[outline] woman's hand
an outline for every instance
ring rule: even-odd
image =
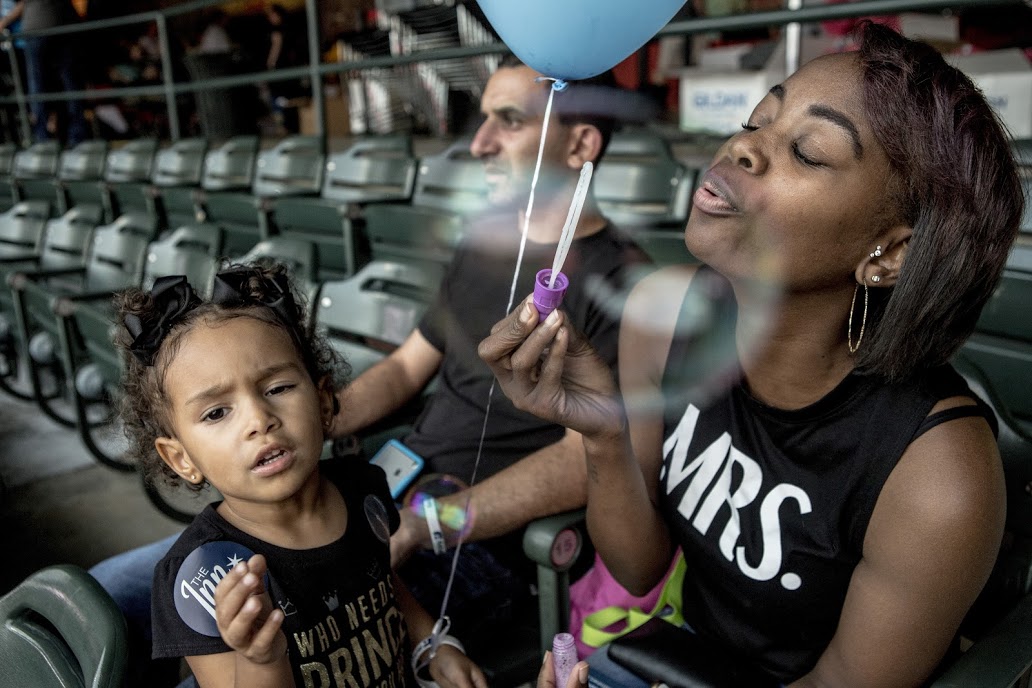
[[[614,435],[624,432],[625,418],[611,371],[586,340],[567,323],[565,314],[557,310],[539,325],[539,315],[529,297],[507,317],[494,326],[491,333],[479,346],[478,353],[495,374],[503,390],[517,408],[581,433],[586,436]]]
[[[480,668],[463,653],[454,647],[442,644],[438,649],[436,654],[429,664],[430,675],[441,688],[487,688],[487,681]]]
[[[234,650],[255,664],[268,664],[283,658],[287,651],[287,638],[280,630],[284,617],[282,611],[274,608],[269,593],[265,590],[263,580],[268,568],[263,555],[254,555],[245,563],[237,564],[219,583],[215,591],[216,622],[223,640]]]
[[[586,662],[581,661],[576,664],[567,681],[566,686],[556,686],[555,679],[554,664],[552,660],[552,652],[546,651],[544,661],[537,680],[537,688],[581,688],[588,684],[588,678],[589,668]]]

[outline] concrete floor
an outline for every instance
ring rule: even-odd
[[[0,547],[6,562],[0,569],[0,595],[37,570],[56,563],[71,563],[87,568],[108,556],[154,540],[180,530],[183,525],[159,512],[147,499],[137,474],[117,471],[99,464],[84,448],[74,430],[62,427],[39,412],[34,404],[17,400],[0,391],[0,524]]]

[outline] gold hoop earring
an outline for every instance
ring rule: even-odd
[[[864,335],[868,305],[868,287],[866,283],[866,278],[863,278],[864,296],[864,307],[860,331],[855,347],[852,341],[852,330],[853,314],[855,310],[856,299],[859,285],[855,285],[853,298],[852,298],[850,311],[847,330],[847,343],[850,353],[856,353],[860,346]]]

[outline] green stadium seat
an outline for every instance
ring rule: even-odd
[[[315,245],[308,241],[284,236],[272,236],[256,244],[245,254],[233,262],[243,263],[259,263],[274,262],[284,265],[289,272],[296,286],[305,296],[309,305],[315,303],[320,285],[317,279],[318,269],[318,255]],[[313,316],[309,307],[309,319]]]
[[[364,228],[369,241],[372,259],[429,264],[447,265],[466,230],[467,218],[488,210],[487,189],[482,166],[469,152],[470,139],[459,139],[443,152],[421,160],[411,204],[384,203],[366,206]]]
[[[129,142],[120,148],[113,150],[108,154],[105,170],[105,221],[110,222],[119,216],[130,212],[150,214],[155,214],[153,200],[148,192],[152,176],[158,148],[158,141],[154,139],[137,139]]]
[[[46,686],[50,688],[118,688],[122,686],[128,654],[127,628],[122,614],[115,602],[94,578],[83,569],[69,565],[58,565],[45,568],[32,574],[0,599],[0,661],[3,665],[4,686]]]
[[[82,205],[91,205],[103,208],[105,193],[100,183],[103,179],[108,152],[108,145],[106,141],[96,141],[92,140],[80,143],[72,149],[64,151],[61,155],[56,180],[58,204],[58,213],[62,214],[74,207]]]
[[[380,202],[405,202],[412,195],[417,161],[412,155],[411,139],[405,135],[362,140],[343,152],[331,156],[327,163],[320,198],[293,196],[275,199],[271,204],[270,225],[275,233],[310,241],[316,245],[319,256],[319,281],[339,280],[354,274],[358,268],[368,260],[368,247],[354,220],[366,204]]]
[[[1015,160],[1019,167],[1024,168],[1032,169],[1032,139],[1017,139],[1012,141],[1012,150]]]
[[[95,228],[84,267],[56,270],[18,271],[7,279],[12,292],[17,334],[23,351],[29,351],[27,362],[33,397],[44,413],[60,424],[72,427],[76,424],[68,413],[61,413],[53,402],[67,393],[62,382],[69,379],[59,356],[59,323],[52,308],[59,297],[94,298],[109,298],[114,291],[141,284],[149,244],[156,238],[157,226],[152,217],[125,213],[113,223]],[[43,383],[46,376],[44,371],[56,380],[56,389],[46,388]]]
[[[64,153],[58,171],[59,211],[64,212],[77,207],[101,207],[101,222],[111,223],[122,211],[149,212],[151,207],[146,191],[150,179],[158,144],[155,139],[137,139],[129,142],[117,149],[110,150],[104,141],[87,141]],[[119,206],[120,202],[126,206],[124,211]]]
[[[668,142],[657,134],[646,131],[628,131],[615,133],[609,146],[593,175],[594,192],[602,213],[618,226],[626,229],[639,227],[650,228],[663,227],[683,229],[691,207],[691,197],[697,171],[688,169],[675,159]]]
[[[963,351],[952,361],[975,392],[992,406],[999,422],[998,442],[1006,481],[1007,514],[1005,534],[996,565],[983,591],[962,625],[960,636],[973,645],[957,657],[959,648],[944,661],[944,671],[930,684],[934,688],[965,688],[972,685],[981,688],[1002,688],[1017,685],[1027,686],[1032,675],[1032,490],[1032,439],[1011,416],[985,371]]]
[[[251,189],[215,190],[208,183],[212,170],[208,166],[202,185],[204,189],[202,200],[205,221],[221,226],[227,233],[227,251],[232,255],[239,255],[259,241],[272,235],[269,218],[271,199],[295,195],[317,195],[321,187],[325,163],[322,138],[310,136],[292,136],[281,141],[274,147],[259,154],[256,161]]]
[[[1032,433],[1032,394],[1027,383],[1032,375],[1032,320],[1029,316],[1032,296],[1032,238],[1020,235],[1009,256],[1000,284],[984,308],[974,333],[963,346],[963,354],[978,365],[991,382],[1002,403],[1026,432]]]
[[[691,199],[698,171],[687,168],[674,157],[668,142],[657,134],[646,130],[630,130],[615,133],[593,177],[594,192],[602,213],[631,238],[660,266],[698,262],[688,252],[684,244],[684,229],[691,207]]]
[[[106,409],[105,417],[114,417],[113,402],[116,398],[121,374],[121,361],[112,341],[116,325],[110,293],[98,298],[70,296],[59,298],[53,308],[59,322],[58,334],[63,368],[74,382],[71,390],[78,434],[90,453],[104,465],[131,471],[134,466],[122,458],[121,452],[110,447],[111,423],[98,424],[95,419],[99,414],[90,412],[92,408]],[[192,286],[203,296],[210,295],[223,247],[223,232],[214,226],[189,225],[179,228],[164,238],[151,243],[148,249],[141,288],[149,289],[157,278],[166,275],[185,275]]]
[[[48,201],[21,201],[0,216],[0,260],[31,258],[37,256],[42,246],[43,231],[49,216],[50,206]]]
[[[259,141],[257,136],[238,136],[230,139],[217,149],[211,149],[205,157],[201,181],[201,190],[197,196],[203,220],[218,224],[226,233],[226,250],[232,255],[241,255],[261,239],[255,219],[256,210],[246,197],[254,182],[254,175],[259,149]],[[242,196],[246,202],[238,202]]]
[[[417,168],[417,162],[413,155],[412,142],[409,136],[397,135],[368,138],[359,141],[345,151],[331,156],[327,163],[321,198],[343,204],[356,205],[380,202],[403,202],[409,200],[413,193]]]
[[[444,271],[424,266],[374,260],[347,280],[325,282],[321,287],[314,315],[316,326],[325,333],[333,345],[349,364],[353,375],[357,376],[381,360],[408,337],[433,298]]]
[[[73,283],[77,272],[85,266],[87,253],[94,230],[100,219],[101,209],[95,205],[71,209],[61,217],[47,221],[40,212],[35,219],[25,218],[31,232],[33,224],[44,222],[41,247],[31,254],[20,253],[0,259],[0,361],[0,389],[17,398],[28,400],[35,399],[32,390],[26,388],[23,372],[29,369],[28,353],[18,336],[13,294],[7,282],[17,271],[66,271]],[[27,202],[29,206],[45,202]]]
[[[227,140],[218,148],[209,150],[205,158],[202,174],[202,188],[207,191],[234,191],[244,189],[250,189],[253,183],[255,165],[259,151],[259,140],[257,136],[237,136]]]
[[[18,200],[42,200],[51,203],[53,208],[57,209],[57,189],[54,182],[61,153],[59,142],[45,140],[15,154],[13,169],[14,187]]]
[[[163,229],[173,230],[183,225],[196,222],[199,211],[197,190],[200,185],[208,144],[205,139],[192,138],[180,140],[161,150],[157,154],[149,193],[154,202],[154,209],[159,219],[159,226]]]
[[[11,173],[13,168],[14,157],[18,149],[14,143],[2,143],[0,146],[0,212],[6,211],[14,204],[16,200]]]

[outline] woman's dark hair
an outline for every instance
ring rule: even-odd
[[[134,339],[125,327],[120,327],[114,339],[123,363],[119,411],[128,443],[128,456],[135,460],[146,480],[153,482],[160,480],[173,487],[183,485],[198,491],[204,486],[183,481],[157,454],[154,443],[158,437],[173,436],[166,385],[166,373],[185,335],[199,321],[218,323],[241,317],[248,317],[285,329],[310,377],[317,385],[325,378],[332,380],[335,389],[343,385],[350,371],[347,364],[325,339],[306,326],[307,321],[305,300],[292,283],[289,289],[296,305],[296,317],[289,322],[264,303],[274,301],[279,295],[273,286],[276,279],[287,276],[287,269],[277,264],[226,267],[249,267],[253,272],[242,285],[240,301],[224,305],[210,300],[202,301],[179,316],[159,344],[151,365],[144,363],[132,349]],[[149,291],[134,288],[117,293],[114,298],[118,322],[122,323],[127,315],[137,317],[144,322],[153,322],[161,316],[160,309]]]
[[[997,285],[1017,232],[1023,207],[1023,195],[1007,132],[979,89],[961,71],[947,64],[938,52],[926,44],[912,41],[885,27],[865,21],[858,29],[860,36],[859,52],[864,108],[875,136],[889,157],[892,177],[888,185],[901,219],[914,230],[897,283],[891,290],[871,289],[872,312],[867,321],[868,335],[856,357],[857,369],[895,379],[947,362],[972,332],[981,311]]]

